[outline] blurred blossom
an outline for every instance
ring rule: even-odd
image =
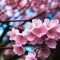
[[[13,55],[12,50],[8,50],[10,49],[6,50],[5,49],[4,55],[8,55],[6,56],[10,55]]]
[[[10,55],[8,56],[13,55],[14,55],[14,53],[12,49],[7,49],[5,51],[4,49],[4,53],[3,51],[4,55],[8,55],[6,56]],[[10,43],[5,46],[7,48],[7,47],[11,47],[13,44],[13,42]]]
[[[58,6],[58,2],[53,1],[51,4],[51,8],[56,8]]]
[[[48,11],[48,10],[53,9],[54,10],[55,8],[60,7],[60,4],[59,3],[60,1],[59,0],[53,0],[53,1],[52,0],[33,0],[33,1],[32,0],[20,0],[20,1],[19,0],[17,1],[17,0],[12,1],[12,0],[0,0],[0,13],[1,15],[0,15],[0,20],[5,20],[9,18],[9,20],[18,20],[21,19],[20,16],[22,16],[22,19],[27,19],[28,18],[29,19],[30,17],[34,16],[40,12],[42,12],[42,11]],[[25,16],[23,16],[23,14],[21,15],[21,12],[23,12],[26,9],[26,11],[24,12],[25,13]],[[26,7],[30,4],[29,8]],[[32,3],[30,4],[30,2]],[[26,18],[26,17],[28,17]],[[31,1],[32,1],[32,2]],[[11,2],[12,2],[12,3]],[[27,8],[27,9],[26,8]],[[9,17],[10,17],[10,18]]]
[[[60,12],[56,12],[58,13],[52,18],[54,19],[58,19],[60,23]]]

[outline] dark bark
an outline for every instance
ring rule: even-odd
[[[60,41],[58,41],[57,47],[53,57],[52,60],[60,60]]]

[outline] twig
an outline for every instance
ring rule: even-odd
[[[35,18],[39,16],[44,13],[46,12],[44,11],[42,12],[41,12],[35,16],[29,19],[25,20],[10,20],[0,21],[1,22],[3,23],[8,22],[17,22],[26,21],[30,21]]]

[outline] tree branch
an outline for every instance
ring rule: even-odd
[[[17,22],[26,21],[30,21],[35,18],[43,14],[44,13],[46,12],[44,11],[42,12],[41,12],[35,16],[29,19],[25,20],[10,20],[0,21],[0,22],[4,23],[9,22]]]

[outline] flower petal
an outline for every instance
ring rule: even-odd
[[[28,39],[26,40],[32,41],[36,38],[35,37],[33,33],[29,32],[26,37]]]
[[[33,27],[37,28],[41,26],[42,25],[42,21],[39,19],[33,19],[32,22]]]
[[[21,46],[13,45],[13,49],[14,47],[13,52],[14,50],[15,54],[21,55],[25,53],[25,51],[23,47],[24,46]]]
[[[43,26],[42,26],[38,28],[36,28],[31,32],[38,37],[40,37],[46,34],[47,33],[47,29]]]
[[[47,36],[50,38],[55,38],[57,35],[57,33],[55,29],[53,29],[55,28],[51,29],[47,32]]]
[[[44,58],[48,58],[48,57],[51,53],[50,54],[50,49],[47,47],[42,47],[44,48],[40,48],[40,50],[38,54],[39,57]]]
[[[19,33],[20,34],[17,34],[14,38],[16,45],[21,45],[19,46],[26,44],[27,43],[27,39],[23,37],[23,35]]]
[[[49,48],[56,48],[56,44],[57,46],[56,40],[50,39],[46,41],[46,43]]]

